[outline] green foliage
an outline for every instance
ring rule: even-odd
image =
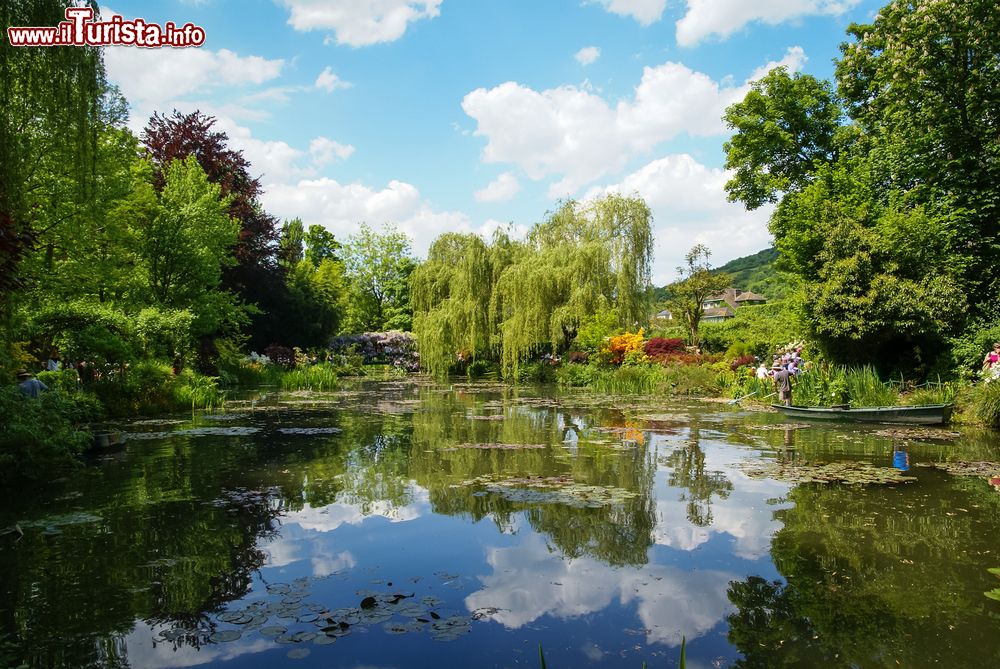
[[[723,273],[712,273],[708,259],[712,256],[710,250],[702,244],[697,244],[685,255],[685,266],[677,269],[681,279],[668,287],[671,296],[667,303],[674,316],[683,322],[688,329],[691,345],[697,347],[699,343],[699,325],[704,314],[703,303],[708,297],[721,292],[732,285],[730,277]]]
[[[801,329],[798,316],[793,305],[787,302],[778,302],[759,305],[750,305],[739,308],[734,317],[721,323],[707,323],[701,326],[700,335],[703,349],[712,352],[719,352],[732,350],[759,356],[763,359],[782,346],[795,339]]]
[[[335,366],[328,364],[319,364],[300,367],[284,372],[280,379],[280,387],[286,390],[307,390],[324,391],[335,390],[338,386],[339,372]]]
[[[991,320],[984,322],[975,322],[968,325],[961,335],[949,340],[951,354],[950,367],[954,368],[962,378],[971,379],[981,373],[984,356],[992,349],[992,343],[1000,341],[1000,322]]]
[[[153,361],[140,361],[133,365],[106,371],[101,377],[87,387],[94,392],[111,415],[122,416],[141,414],[152,414],[183,409],[209,408],[220,405],[223,397],[215,378],[201,375],[187,369],[175,376],[170,364]]]
[[[351,333],[398,330],[410,331],[412,324],[412,311],[409,294],[409,277],[418,264],[411,255],[410,242],[406,235],[390,226],[380,233],[374,231],[366,224],[362,222],[358,232],[349,238],[345,251],[345,264],[351,292],[351,297],[343,331]]]
[[[735,174],[725,187],[731,201],[741,201],[750,209],[755,209],[766,203],[776,202],[780,194],[801,189],[813,179],[815,167],[830,159],[835,150],[834,139],[842,112],[829,83],[801,73],[789,74],[786,68],[779,67],[771,70],[754,84],[744,100],[727,108],[724,117],[728,126],[737,133],[723,146],[727,154],[726,168],[735,170]]]
[[[776,69],[755,86],[743,101],[727,109],[726,119],[737,133],[727,146],[727,165],[737,172],[727,186],[730,196],[753,208],[770,201],[779,203],[770,222],[783,265],[804,281],[800,306],[809,337],[834,361],[855,364],[877,364],[882,371],[907,370],[923,375],[941,364],[935,359],[963,324],[967,309],[981,319],[991,318],[1000,275],[1000,238],[995,222],[1000,211],[1000,144],[993,121],[1000,111],[995,93],[1000,85],[998,20],[994,2],[978,0],[962,3],[890,1],[868,25],[851,25],[837,66],[838,98],[827,83]]]
[[[489,246],[477,235],[448,233],[437,238],[431,246],[427,260],[412,273],[411,284],[414,313],[414,329],[419,345],[421,364],[434,375],[445,376],[455,366],[458,353],[467,354],[473,361],[482,358],[495,359],[494,351],[499,345],[497,330],[502,314],[495,292],[499,276],[509,265],[518,247],[504,232],[498,230]]]
[[[629,327],[646,319],[652,249],[651,212],[641,199],[609,195],[585,207],[573,201],[566,202],[544,222],[535,226],[529,234],[528,247],[500,276],[493,300],[504,316],[500,329],[502,366],[505,374],[516,374],[517,367],[540,345],[547,344],[555,351],[567,350],[585,318],[604,309],[614,309],[621,328]]]
[[[51,390],[56,390],[66,393],[70,393],[78,391],[80,387],[80,377],[75,369],[63,369],[56,371],[42,371],[37,374],[36,378],[47,386]]]
[[[1000,383],[992,382],[978,385],[971,398],[972,402],[971,406],[973,415],[984,424],[993,427],[1000,427]]]
[[[16,387],[2,387],[0,391],[0,479],[5,485],[24,480],[44,480],[77,463],[74,456],[84,450],[90,442],[91,434],[77,425],[83,419],[89,419],[93,405],[85,400],[79,403],[69,396],[54,390],[42,393],[38,399],[25,397]]]
[[[583,319],[579,328],[575,342],[578,348],[591,354],[599,352],[604,346],[606,339],[620,331],[620,324],[617,315],[611,309],[601,309]]]
[[[892,406],[898,403],[899,393],[896,389],[882,381],[875,370],[871,367],[866,367],[847,369],[844,373],[844,378],[850,403],[854,407],[879,406]]]
[[[584,337],[596,351],[606,333],[615,328],[629,327],[645,319],[652,246],[649,208],[639,199],[608,196],[589,205],[567,202],[531,231],[526,243],[512,242],[505,233],[497,233],[490,245],[474,235],[447,234],[434,241],[427,262],[413,274],[415,325],[423,365],[436,374],[446,374],[459,355],[500,361],[503,375],[517,379],[520,364],[546,347],[557,352],[567,350],[585,324],[592,327]]]

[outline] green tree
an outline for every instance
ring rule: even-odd
[[[301,219],[296,218],[284,222],[280,233],[278,257],[279,263],[288,270],[305,257],[305,236],[304,227]]]
[[[568,349],[585,318],[602,310],[613,309],[621,327],[637,327],[647,319],[653,241],[650,210],[641,198],[610,195],[584,206],[572,201],[566,202],[545,221],[535,226],[529,234],[526,251],[500,274],[494,295],[502,315],[500,330],[504,374],[516,374],[519,363],[540,347],[546,345],[557,351]]]
[[[213,333],[232,317],[232,310],[237,309],[234,296],[219,289],[223,266],[233,263],[232,250],[239,233],[239,224],[228,215],[228,198],[222,197],[220,187],[210,182],[194,157],[170,163],[165,170],[165,182],[156,214],[140,231],[140,253],[147,266],[147,288],[154,303],[164,306],[178,308],[190,307],[196,316],[196,326],[200,334]]]
[[[704,245],[698,243],[685,256],[685,265],[677,269],[681,280],[667,287],[671,296],[668,301],[669,308],[686,326],[690,335],[691,346],[699,346],[699,326],[704,314],[703,303],[708,297],[720,293],[730,286],[730,277],[724,273],[712,273],[709,261],[712,252]]]
[[[430,247],[427,260],[415,269],[411,277],[411,291],[414,313],[414,330],[420,347],[421,361],[425,368],[437,375],[446,374],[455,362],[457,353],[469,354],[473,358],[495,359],[499,340],[497,331],[502,315],[494,295],[499,277],[512,260],[511,248],[515,245],[503,231],[497,231],[491,245],[475,234],[446,233],[437,238]]]
[[[305,239],[305,256],[317,269],[324,259],[339,260],[338,254],[341,250],[342,246],[328,230],[321,225],[315,224],[309,226]]]
[[[367,224],[361,223],[359,232],[349,237],[345,253],[345,264],[351,292],[347,318],[344,329],[350,332],[396,330],[410,330],[412,326],[412,311],[409,298],[409,277],[417,264],[410,251],[410,241],[405,234],[389,226],[381,233],[373,231]]]
[[[842,111],[830,84],[799,72],[791,76],[785,68],[779,66],[754,83],[744,100],[725,109],[724,121],[736,133],[724,146],[727,155],[726,168],[736,171],[725,187],[731,201],[742,201],[751,211],[767,203],[777,202],[782,193],[800,190],[812,180],[818,167],[834,158],[836,151],[835,141]]]

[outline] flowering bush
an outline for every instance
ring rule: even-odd
[[[684,340],[679,338],[669,338],[655,337],[646,342],[644,348],[645,354],[654,360],[660,361],[669,355],[683,353],[685,349]]]
[[[588,352],[583,351],[573,351],[568,354],[568,362],[573,363],[587,363],[589,358]]]
[[[749,365],[755,365],[756,361],[755,357],[752,355],[746,354],[748,355],[742,355],[734,359],[730,364],[730,369],[735,372],[741,367]]]
[[[264,349],[264,354],[272,363],[285,368],[293,368],[295,365],[295,355],[292,349],[276,344],[272,344]]]
[[[644,336],[644,331],[641,327],[637,333],[631,333],[627,332],[616,336],[610,337],[606,345],[606,349],[611,355],[611,362],[615,364],[621,364],[629,352],[636,351],[642,347]]]
[[[381,332],[338,336],[331,340],[329,347],[332,352],[339,353],[345,353],[355,347],[356,352],[361,355],[366,364],[387,364],[410,371],[417,371],[419,367],[419,356],[415,337],[410,333],[398,331]]]

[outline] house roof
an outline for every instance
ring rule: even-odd
[[[720,307],[716,308],[706,308],[703,313],[703,318],[719,317],[724,318],[735,316],[735,312],[729,307]]]
[[[766,298],[764,296],[748,291],[741,293],[735,298],[735,302],[752,301],[766,301]]]

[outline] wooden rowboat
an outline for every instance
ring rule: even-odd
[[[910,406],[870,407],[849,408],[845,406],[837,407],[809,407],[772,404],[771,406],[790,418],[853,422],[863,422],[926,425],[946,424],[950,419],[953,405],[945,404]]]

